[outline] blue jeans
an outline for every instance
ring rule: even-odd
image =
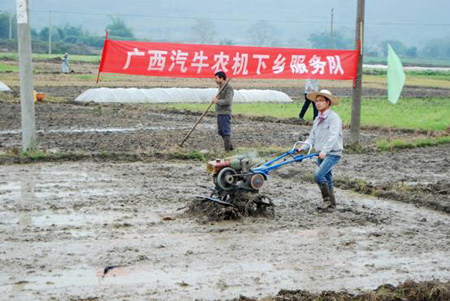
[[[218,114],[217,118],[218,130],[218,134],[223,137],[227,136],[231,136],[231,116],[226,114]]]
[[[326,154],[325,159],[317,159],[317,160],[316,164],[320,167],[316,170],[315,175],[315,181],[318,185],[328,183],[328,186],[330,190],[333,188],[333,184],[332,169],[338,162],[340,160],[341,156],[333,155],[327,155]]]

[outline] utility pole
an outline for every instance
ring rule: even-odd
[[[32,76],[31,45],[29,22],[28,0],[16,0],[17,6],[18,43],[19,49],[20,81],[21,114],[22,132],[22,150],[25,151],[36,147],[36,127],[35,123],[34,90]]]
[[[9,38],[11,41],[12,37],[12,17],[13,15],[10,11],[9,16]]]
[[[356,47],[359,51],[358,59],[357,72],[357,76],[354,85],[352,100],[351,117],[350,140],[350,144],[355,146],[359,144],[360,132],[361,106],[362,84],[362,76],[363,54],[364,25],[365,0],[358,0],[357,5],[357,15],[355,33],[355,39]]]
[[[51,55],[52,53],[52,31],[51,14],[51,10],[49,10],[49,18],[48,35],[48,54]]]
[[[334,48],[333,33],[333,24],[334,12],[334,8],[332,8],[331,11],[331,15],[330,32],[330,48],[332,49]]]

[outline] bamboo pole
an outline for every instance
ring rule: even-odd
[[[184,143],[189,137],[199,123],[209,110],[213,104],[212,101],[207,108],[198,119],[194,125],[188,133],[183,140],[179,145],[182,147]],[[231,79],[227,79],[225,83],[221,89],[219,91],[216,96],[217,99],[224,89],[228,84],[230,80]]]

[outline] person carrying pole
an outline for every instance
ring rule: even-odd
[[[230,151],[234,150],[231,140],[231,132],[232,105],[234,93],[233,87],[228,83],[226,81],[227,78],[225,72],[220,71],[214,74],[215,78],[214,79],[219,88],[219,94],[211,100],[211,103],[215,105],[217,116],[218,134],[222,137],[224,144],[225,151]]]

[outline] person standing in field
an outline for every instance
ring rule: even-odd
[[[322,194],[323,202],[318,208],[320,210],[328,210],[336,208],[336,201],[333,188],[332,168],[338,163],[341,158],[343,150],[343,145],[342,122],[338,114],[331,110],[330,107],[339,104],[339,99],[327,90],[322,90],[318,92],[311,92],[307,94],[308,99],[316,104],[319,114],[318,118],[314,120],[312,128],[308,137],[305,142],[311,144],[315,151],[319,152],[319,156],[317,160],[317,164],[319,168],[315,171],[315,181],[318,185]],[[304,144],[301,149],[303,151],[307,150],[309,146]]]
[[[314,112],[314,115],[313,120],[317,118],[318,112],[315,102],[309,100],[307,96],[307,94],[313,92],[317,92],[319,89],[318,80],[316,79],[307,79],[305,85],[304,97],[305,99],[303,106],[300,113],[299,114],[299,119],[300,121],[304,121],[304,116],[306,113],[308,109],[310,104],[312,104]]]
[[[232,105],[234,93],[232,86],[228,83],[226,83],[226,75],[224,71],[220,71],[214,74],[215,78],[214,79],[219,88],[219,92],[224,86],[224,88],[218,96],[214,97],[211,102],[215,105],[217,116],[218,134],[222,137],[224,144],[225,151],[230,151],[234,150],[231,140],[231,133]]]
[[[68,57],[68,53],[65,53],[62,59],[61,70],[62,73],[70,73],[69,61]]]

